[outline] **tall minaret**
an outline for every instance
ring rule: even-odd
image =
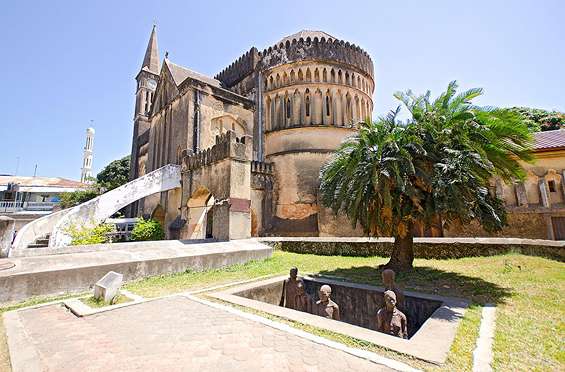
[[[134,123],[131,158],[130,180],[139,177],[138,161],[139,155],[139,147],[144,144],[137,141],[141,135],[149,129],[150,125],[149,117],[151,110],[151,105],[159,77],[159,55],[157,43],[156,26],[153,25],[148,44],[140,71],[136,77],[137,84],[136,93],[136,100],[134,116]]]
[[[93,144],[95,131],[92,127],[86,129],[86,141],[83,154],[83,161],[81,171],[81,182],[85,183],[89,182],[89,180],[92,176],[92,170],[93,148]]]

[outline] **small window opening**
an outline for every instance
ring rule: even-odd
[[[556,184],[554,180],[550,180],[548,181],[549,191],[552,192],[556,192]]]

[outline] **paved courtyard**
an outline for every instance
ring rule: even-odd
[[[180,296],[175,296],[117,309],[82,318],[76,317],[60,304],[10,313],[6,324],[8,333],[13,335],[12,341],[21,350],[11,350],[11,354],[20,353],[13,372],[39,370],[58,371],[243,371],[391,371],[388,368],[283,331],[238,316]]]

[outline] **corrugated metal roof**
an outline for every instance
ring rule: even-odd
[[[556,130],[539,132],[534,133],[534,150],[541,150],[548,149],[565,147],[565,129],[560,129]]]

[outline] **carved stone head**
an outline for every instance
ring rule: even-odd
[[[331,287],[328,285],[322,285],[320,288],[319,293],[319,297],[320,301],[325,302],[326,302],[330,299],[331,293]]]
[[[393,311],[396,306],[396,294],[392,291],[388,290],[384,292],[384,296],[385,306],[388,311]]]
[[[298,270],[297,267],[292,267],[290,270],[290,278],[295,279],[296,279],[298,274]]]

